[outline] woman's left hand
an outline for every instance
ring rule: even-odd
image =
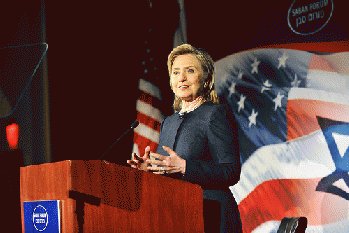
[[[186,166],[186,160],[182,159],[178,154],[168,147],[164,146],[163,145],[163,149],[170,155],[168,156],[164,156],[160,154],[150,152],[150,156],[151,158],[155,158],[159,160],[154,159],[148,160],[149,164],[157,165],[159,166],[148,167],[150,168],[147,169],[152,171],[156,174],[173,173],[177,173],[179,172],[183,174],[185,174]]]

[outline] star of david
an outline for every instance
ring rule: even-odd
[[[335,165],[336,169],[333,173],[321,179],[316,188],[316,191],[320,191],[330,193],[341,197],[349,201],[349,193],[335,186],[334,183],[339,180],[343,179],[346,185],[349,186],[349,148],[346,148],[345,152],[341,155],[338,144],[335,139],[334,135],[349,135],[349,123],[331,120],[330,119],[322,118],[317,116],[318,122],[322,130],[328,146],[330,152]]]

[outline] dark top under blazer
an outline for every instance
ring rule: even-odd
[[[239,181],[241,168],[239,153],[238,136],[238,129],[231,109],[226,105],[216,104],[209,102],[205,102],[196,109],[183,117],[176,113],[166,118],[161,125],[160,138],[157,154],[168,156],[168,153],[163,150],[162,146],[166,146],[172,149],[182,158],[186,160],[186,168],[185,175],[179,174],[172,174],[167,176],[189,182],[202,186],[204,199],[220,201],[222,208],[222,218],[228,218],[221,221],[229,224],[238,225],[237,228],[241,224],[237,205],[229,187],[235,184]]]

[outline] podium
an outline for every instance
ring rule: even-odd
[[[28,166],[20,168],[20,192],[22,227],[22,232],[25,232],[23,203],[44,200],[59,200],[60,210],[61,233],[86,232],[204,232],[203,213],[203,195],[200,186],[183,181],[174,179],[103,161],[97,160],[84,161],[80,160],[68,160],[59,162]]]

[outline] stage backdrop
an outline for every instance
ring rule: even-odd
[[[349,228],[349,160],[348,156],[349,138],[349,110],[348,23],[342,19],[347,13],[343,2],[331,0],[290,0],[288,1],[264,1],[224,3],[219,1],[205,1],[200,4],[186,2],[187,32],[188,43],[206,49],[212,56],[215,61],[215,72],[216,88],[222,102],[231,105],[240,128],[239,136],[242,167],[241,179],[231,190],[239,205],[244,232],[276,232],[282,218],[305,216],[308,220],[307,232],[347,232]]]
[[[349,160],[348,156],[349,138],[348,52],[320,53],[288,49],[256,49],[229,56],[216,62],[216,88],[222,100],[233,107],[235,117],[240,127],[239,135],[242,170],[240,181],[231,189],[239,205],[244,232],[276,232],[282,218],[305,216],[308,220],[308,232],[345,232],[349,226],[349,175]]]
[[[231,190],[239,205],[244,232],[276,232],[282,218],[306,216],[308,220],[307,232],[346,232],[349,226],[349,186],[348,166],[349,104],[348,53],[348,23],[342,19],[347,12],[343,2],[329,0],[244,1],[230,3],[219,1],[187,1],[184,6],[186,21],[185,27],[187,42],[210,53],[215,61],[215,72],[216,88],[222,102],[231,105],[240,128],[239,136],[242,167],[241,179]]]

